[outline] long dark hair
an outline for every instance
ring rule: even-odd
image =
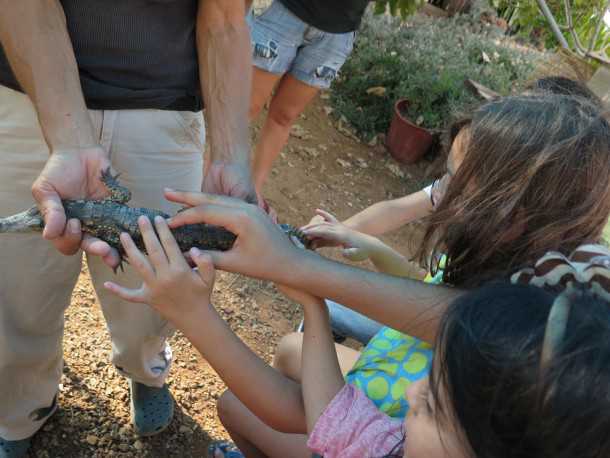
[[[492,284],[472,291],[457,299],[449,308],[442,321],[437,339],[434,369],[430,379],[430,385],[441,415],[456,421],[473,456],[489,458],[598,458],[610,456],[610,310],[608,303],[584,292],[573,297],[566,335],[558,352],[542,373],[540,365],[541,348],[548,316],[555,295],[534,286]]]
[[[549,250],[561,250],[566,254],[582,243],[598,241],[610,213],[610,127],[600,107],[582,98],[545,93],[541,95],[507,97],[485,104],[475,112],[467,126],[469,137],[463,162],[448,186],[446,192],[437,209],[428,219],[428,225],[419,254],[421,262],[434,270],[436,261],[443,252],[447,256],[443,279],[446,283],[466,287],[472,287],[533,262]]]
[[[572,79],[561,76],[548,76],[536,80],[526,87],[526,92],[541,94],[546,92],[554,94],[571,96],[584,98],[599,107],[603,106],[602,100],[583,83]]]

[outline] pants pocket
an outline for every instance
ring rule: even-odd
[[[178,111],[173,111],[174,116],[186,135],[198,148],[202,149],[205,144],[205,127],[202,112]]]

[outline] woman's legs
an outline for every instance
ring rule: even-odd
[[[260,196],[264,184],[270,172],[273,162],[287,142],[292,125],[308,104],[318,92],[318,88],[305,84],[289,74],[285,74],[281,79],[275,94],[272,98],[266,121],[259,137],[255,151],[253,165],[253,178],[256,189]],[[255,108],[260,109],[264,103],[259,101],[257,107],[251,106],[251,118]]]
[[[264,423],[245,406],[231,391],[227,390],[218,400],[217,409],[220,420],[238,448],[248,458],[283,458],[288,457],[301,458],[311,458],[311,453],[306,447],[307,438],[306,434],[291,434],[279,432],[271,428]]]
[[[301,379],[301,356],[303,340],[303,334],[298,332],[289,334],[283,337],[277,347],[274,358],[273,365],[277,370],[287,377],[299,382]],[[339,344],[335,344],[341,370],[344,375],[352,368],[360,356],[360,352]]]
[[[249,113],[250,123],[258,117],[276,84],[281,79],[282,74],[271,73],[260,69],[253,65],[251,99]]]

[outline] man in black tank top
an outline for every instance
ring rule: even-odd
[[[172,356],[165,340],[173,329],[148,307],[135,308],[103,292],[102,282],[112,277],[104,263],[114,266],[119,259],[106,243],[82,237],[78,221],[66,222],[61,198],[101,198],[107,193],[99,179],[102,170],[111,165],[133,192],[132,205],[156,207],[173,213],[177,206],[163,199],[163,187],[218,193],[254,200],[254,189],[251,183],[247,115],[251,81],[250,45],[243,0],[0,0],[0,215],[11,214],[31,204],[30,189],[45,218],[44,240],[39,236],[8,236],[0,238],[0,458],[24,457],[32,436],[55,410],[57,389],[62,369],[61,343],[64,312],[81,267],[81,256],[61,256],[87,251],[91,275],[103,308],[113,342],[112,361],[120,372],[130,378],[132,413],[135,431],[146,436],[166,428],[173,415],[173,401],[164,383]],[[204,131],[201,109],[204,104],[211,137],[208,157],[203,167]],[[135,281],[128,269],[122,282]]]

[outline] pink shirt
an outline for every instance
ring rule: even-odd
[[[314,429],[310,435],[307,445],[312,452],[321,455],[325,458],[372,458],[381,457],[391,452],[396,455],[402,456],[403,452],[405,433],[402,421],[388,416],[378,410],[371,400],[366,397],[364,393],[352,385],[347,384],[333,399],[315,425]]]

